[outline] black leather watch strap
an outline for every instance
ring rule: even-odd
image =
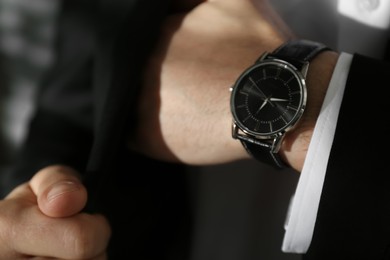
[[[298,40],[292,40],[288,41],[282,45],[273,52],[266,57],[268,58],[274,58],[284,60],[290,63],[300,70],[304,64],[308,62],[321,52],[328,50],[330,50],[330,48],[321,43],[320,43],[302,39]],[[241,136],[237,138],[239,138],[247,152],[253,156],[256,159],[267,164],[275,166],[278,170],[286,167],[286,165],[280,157],[278,153],[272,153],[272,146],[273,140],[260,140],[253,137],[245,136]]]
[[[271,146],[266,143],[262,142],[257,142],[254,140],[246,140],[242,138],[239,138],[243,146],[250,155],[257,160],[276,167],[278,169],[286,168],[287,166],[286,165],[280,157],[278,153],[273,153],[271,150]]]
[[[289,59],[305,62],[312,60],[313,58],[321,52],[327,50],[331,49],[325,45],[321,43],[302,39],[300,40],[292,40],[288,41],[276,49],[270,56],[275,57],[285,60],[291,60]]]

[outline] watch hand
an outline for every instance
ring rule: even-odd
[[[272,98],[270,98],[270,101],[290,101],[287,99],[273,98]]]
[[[255,114],[257,115],[264,107],[266,104],[270,104],[273,107],[275,107],[275,104],[272,102],[270,102],[274,99],[270,97],[272,96],[268,97],[267,97],[264,99],[262,104],[256,112]]]
[[[265,99],[262,104],[256,112],[255,115],[257,115],[261,110],[268,102],[268,99]]]
[[[275,104],[273,102],[285,102],[289,101],[288,99],[274,98],[270,97],[269,96],[268,101],[274,108],[275,106]],[[278,107],[280,106],[276,103],[276,106]]]

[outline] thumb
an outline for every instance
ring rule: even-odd
[[[67,217],[75,214],[81,211],[84,207],[87,201],[87,193],[86,189],[82,184],[78,176],[78,172],[69,167],[60,165],[55,165],[44,168],[34,175],[30,182],[30,187],[37,197],[38,206],[42,213],[50,217]]]

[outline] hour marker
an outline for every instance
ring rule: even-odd
[[[275,78],[279,78],[280,77],[281,69],[282,68],[278,68],[276,72]]]
[[[249,78],[256,90],[262,95],[264,95],[262,91],[257,84],[252,78]],[[251,92],[253,93],[254,88],[249,88],[251,89],[247,92]]]
[[[293,106],[287,106],[287,108],[295,111],[298,111],[298,108]]]
[[[245,104],[241,104],[243,105],[238,105],[237,108],[246,108],[248,106]]]
[[[293,76],[284,83],[287,84],[293,79],[294,79],[294,76]]]
[[[256,86],[257,85],[256,82],[251,78],[253,77],[249,77],[249,79],[252,83],[252,84]]]
[[[252,84],[251,84],[248,82],[246,82],[242,88],[243,91],[247,93],[250,93],[252,91],[253,87],[253,85],[255,85],[254,81],[252,79]]]
[[[301,91],[294,91],[290,93],[292,94],[291,95],[301,94]]]
[[[256,124],[256,125],[254,129],[256,131],[258,131],[260,127],[260,122],[259,120]]]
[[[240,94],[248,96],[248,92],[245,90],[243,89],[239,91]]]
[[[244,119],[243,122],[245,122],[250,118],[252,117],[250,115]]]
[[[270,133],[271,132],[273,132],[273,126],[271,122],[269,122]]]

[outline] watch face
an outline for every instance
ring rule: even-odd
[[[300,118],[306,103],[306,90],[305,83],[302,76],[295,68],[288,64],[278,61],[263,61],[250,68],[240,76],[232,90],[231,107],[234,119],[238,127],[245,132],[260,137],[268,137],[282,131],[286,131],[290,127]]]

